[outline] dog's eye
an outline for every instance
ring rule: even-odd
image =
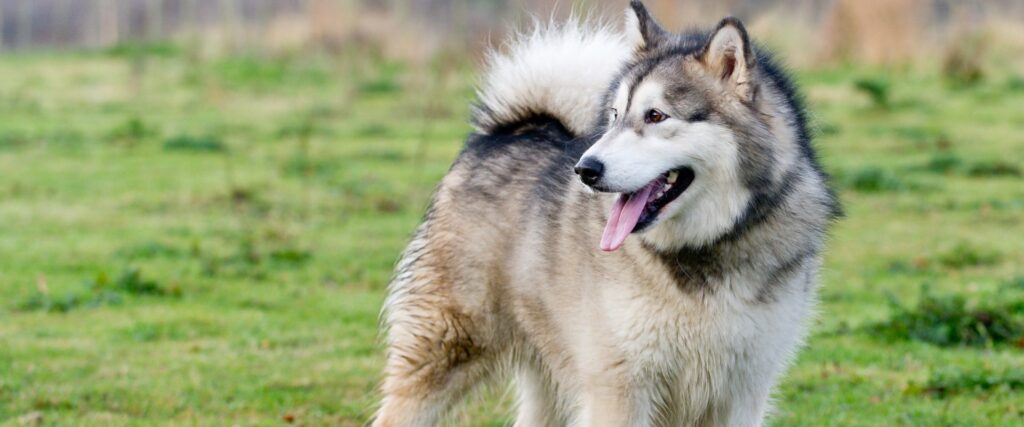
[[[614,122],[618,117],[618,113],[617,109],[613,108],[609,108],[608,113],[609,111],[609,117],[611,122]]]
[[[707,110],[698,110],[693,113],[688,117],[687,122],[699,122],[708,120],[709,114]]]
[[[668,116],[660,111],[656,109],[648,110],[644,117],[645,123],[652,124],[661,122],[668,118]]]

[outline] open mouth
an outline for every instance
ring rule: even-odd
[[[641,231],[656,220],[662,209],[677,198],[688,188],[695,178],[695,172],[689,167],[682,167],[664,173],[635,192],[620,194],[609,215],[609,219],[603,234],[600,246],[603,251],[615,251],[621,246],[630,233]]]

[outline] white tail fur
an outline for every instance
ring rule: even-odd
[[[520,34],[513,38],[506,52],[490,51],[486,69],[478,94],[478,101],[473,116],[474,125],[481,133],[490,133],[499,127],[527,119],[530,115],[547,114],[559,120],[569,130],[577,135],[585,134],[597,124],[604,94],[616,74],[631,55],[632,49],[623,36],[608,26],[572,20],[564,24],[537,24],[532,32]]]

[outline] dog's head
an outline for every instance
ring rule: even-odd
[[[734,227],[747,208],[757,186],[768,185],[776,176],[772,166],[780,160],[778,138],[793,130],[791,125],[772,118],[782,103],[764,99],[758,61],[742,22],[734,18],[723,19],[711,33],[682,35],[668,34],[653,20],[640,2],[634,0],[627,12],[627,31],[636,49],[635,58],[608,92],[606,124],[602,136],[582,157],[575,167],[583,183],[597,191],[618,193],[600,247],[607,252],[619,248],[630,233],[645,231],[641,238],[659,248],[700,247],[716,240]]]

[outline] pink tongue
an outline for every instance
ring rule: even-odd
[[[621,247],[625,240],[635,227],[641,215],[650,195],[655,185],[648,185],[633,194],[621,194],[613,206],[600,243],[602,251],[614,251]]]

